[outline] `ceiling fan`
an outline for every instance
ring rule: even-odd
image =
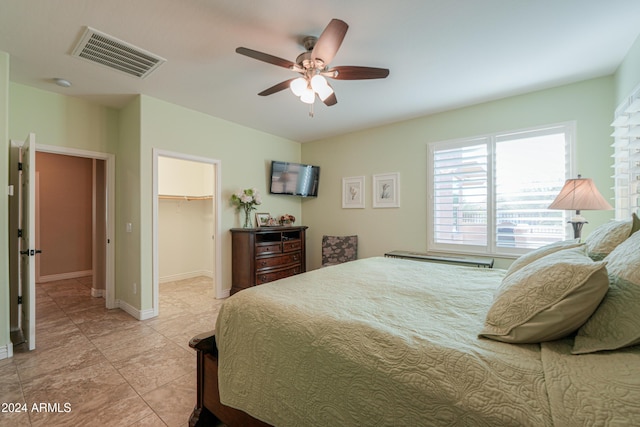
[[[325,78],[340,80],[357,80],[386,78],[389,74],[389,69],[357,66],[337,66],[329,68],[329,64],[333,59],[341,45],[349,26],[344,21],[337,19],[332,19],[319,37],[308,36],[302,40],[306,51],[298,56],[295,63],[291,61],[243,47],[237,47],[236,52],[243,55],[297,72],[302,77],[288,79],[262,91],[257,95],[264,96],[273,94],[288,88],[305,103],[313,105],[316,96],[328,106],[334,105],[338,102],[333,89]],[[309,115],[313,116],[312,109]]]

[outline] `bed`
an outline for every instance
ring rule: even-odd
[[[546,247],[518,260],[510,270],[484,269],[379,257],[369,258],[321,269],[238,292],[224,303],[217,318],[215,337],[205,334],[190,341],[198,355],[198,400],[189,424],[208,425],[220,421],[227,425],[326,426],[422,425],[429,426],[545,426],[630,425],[640,420],[640,324],[634,313],[620,320],[626,332],[612,341],[608,328],[621,326],[605,318],[620,312],[620,298],[611,289],[624,289],[623,312],[640,312],[640,258],[640,234],[630,231],[599,260],[592,256],[597,246],[570,242]],[[561,297],[534,314],[528,313],[531,302],[512,297],[513,282],[546,278],[552,270],[552,277],[569,277],[581,283],[561,292]],[[562,317],[558,312],[578,305],[589,313],[572,313],[559,323],[572,323],[572,327],[549,325]],[[505,318],[522,318],[515,327],[501,330]],[[559,265],[571,265],[563,272],[556,271]],[[535,286],[526,281],[526,290]]]

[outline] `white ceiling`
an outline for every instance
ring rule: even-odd
[[[303,142],[576,81],[613,74],[640,33],[640,0],[623,0],[260,0],[0,0],[0,50],[10,53],[10,81],[86,99],[115,107],[124,106],[134,94],[144,94],[268,133]],[[332,65],[355,65],[390,68],[390,77],[380,80],[332,81],[339,104],[328,108],[317,100],[314,119],[309,117],[309,108],[287,90],[263,98],[256,95],[260,91],[297,75],[289,70],[236,54],[235,47],[243,46],[293,61],[304,49],[299,42],[304,35],[319,35],[333,17],[346,21],[351,26]],[[143,80],[69,56],[87,26],[168,59],[166,63]],[[72,81],[71,88],[61,88],[52,83],[56,76]]]

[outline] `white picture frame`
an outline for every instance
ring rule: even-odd
[[[365,176],[356,176],[354,177],[346,177],[342,179],[342,208],[365,208]]]
[[[400,174],[396,172],[394,173],[386,173],[373,175],[373,208],[400,208]]]

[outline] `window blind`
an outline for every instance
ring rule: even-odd
[[[640,205],[640,87],[616,109],[615,118],[612,125],[615,131],[610,135],[614,137],[613,172],[615,200],[615,216],[617,220],[627,220],[632,213],[638,213]]]
[[[567,231],[565,212],[547,209],[561,189],[566,179],[571,173],[571,151],[574,129],[572,123],[453,141],[429,144],[429,176],[433,177],[428,196],[430,217],[429,238],[429,248],[436,250],[491,253],[520,253],[526,250],[564,239]]]

